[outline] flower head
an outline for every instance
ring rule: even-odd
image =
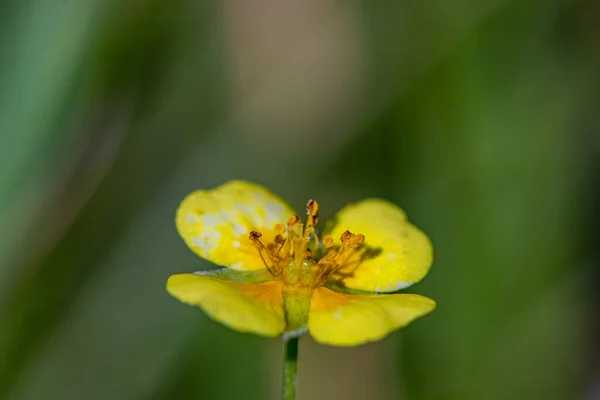
[[[214,319],[234,329],[266,336],[297,335],[307,330],[317,341],[331,345],[352,346],[379,339],[433,310],[436,302],[428,298],[413,294],[384,294],[408,287],[425,276],[432,262],[432,247],[426,235],[408,221],[404,212],[391,203],[380,199],[369,199],[344,207],[326,227],[324,236],[318,236],[319,204],[314,200],[309,200],[306,209],[307,218],[305,223],[284,201],[261,186],[243,181],[232,181],[212,190],[193,192],[182,202],[176,217],[178,231],[189,247],[202,258],[227,268],[188,274],[171,275],[166,288],[173,296],[186,303],[198,306]]]

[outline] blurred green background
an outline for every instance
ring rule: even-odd
[[[326,1],[318,0],[252,1],[135,0],[5,0],[0,3],[0,399],[277,399],[280,385],[281,342],[235,333],[169,297],[164,288],[168,275],[210,267],[186,248],[174,229],[174,212],[185,194],[239,177],[263,183],[300,209],[308,198],[319,199],[324,220],[345,204],[368,196],[381,196],[398,203],[433,240],[436,260],[428,278],[408,291],[427,295],[439,302],[436,312],[381,342],[348,349],[320,346],[306,336],[300,343],[300,399],[490,399],[600,399],[598,314],[600,194],[600,56],[599,3],[593,0]]]

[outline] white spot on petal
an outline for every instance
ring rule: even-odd
[[[243,267],[244,263],[242,262],[236,262],[238,263],[234,263],[230,265],[230,268],[238,270],[242,267]]]
[[[235,248],[239,248],[241,245],[241,243],[237,240],[236,239],[233,243],[233,245]]]
[[[341,319],[342,315],[342,313],[340,311],[336,311],[333,316],[335,317],[333,318],[340,319]]]
[[[193,214],[189,214],[189,212],[186,217],[186,218],[188,222],[193,223],[197,222],[198,220]]]
[[[221,237],[221,232],[220,232],[216,230],[208,230],[204,235],[204,236],[206,239],[207,240],[214,241],[218,243]]]
[[[280,203],[270,202],[265,205],[266,214],[265,217],[266,221],[266,225],[270,225],[281,222],[280,220],[280,216],[284,209],[284,208]]]
[[[224,220],[228,220],[232,219],[235,215],[233,212],[229,211],[221,211],[219,215]]]
[[[398,290],[406,288],[412,285],[412,282],[408,281],[399,281],[394,284],[394,290]]]
[[[215,227],[221,224],[221,220],[217,217],[209,214],[204,214],[202,217],[202,222],[204,226],[204,227],[211,228]]]
[[[264,201],[266,197],[264,193],[256,191],[254,192],[252,192],[252,194],[253,198],[259,202],[263,202]]]
[[[232,229],[235,235],[236,235],[239,237],[247,233],[247,230],[245,226],[238,224],[234,224],[232,227]]]
[[[202,236],[192,238],[191,241],[205,253],[210,251],[217,247],[220,241],[221,235],[220,231],[210,230],[205,232]]]
[[[194,245],[198,247],[202,250],[204,250],[205,244],[201,238],[199,237],[195,237],[191,239],[191,240]]]
[[[240,203],[236,203],[235,206],[235,208],[242,212],[246,214],[250,214],[253,213],[254,209],[253,207]]]
[[[398,281],[392,284],[388,284],[383,291],[381,286],[377,286],[375,289],[376,294],[377,293],[383,293],[390,292],[403,289],[412,285],[413,283],[414,282],[406,281]]]

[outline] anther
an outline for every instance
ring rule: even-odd
[[[358,246],[363,243],[365,239],[364,235],[360,234],[356,234],[356,235],[347,230],[341,235],[340,239],[344,247],[350,249],[354,248]]]
[[[262,250],[266,250],[266,248],[260,239],[263,235],[259,232],[255,231],[251,231],[249,234],[249,238],[259,250],[260,253]]]
[[[276,224],[274,230],[275,235],[282,235],[286,230],[285,225],[283,224]]]
[[[327,235],[322,239],[324,247],[328,249],[332,247],[334,242],[332,237],[331,235]]]
[[[307,211],[307,215],[312,216],[313,216],[317,215],[319,207],[317,200],[311,199],[307,202],[307,207],[306,205]]]
[[[280,245],[284,244],[286,240],[285,240],[281,234],[277,234],[274,239],[275,243],[279,245]]]
[[[275,244],[280,246],[275,254],[278,257],[285,244],[286,240],[281,234],[277,234],[274,239]]]
[[[312,199],[308,201],[306,206],[307,212],[308,217],[307,226],[313,226],[318,224],[318,212],[319,206],[317,201]]]
[[[344,245],[352,238],[353,234],[348,230],[347,230],[341,235],[340,239],[343,245],[344,243]]]
[[[263,244],[260,240],[262,236],[261,232],[254,231],[249,232],[249,239],[254,243],[258,250],[258,253],[262,261],[266,268],[273,277],[277,276],[277,272],[273,267],[269,265],[263,254],[263,250],[267,255],[270,259],[271,258],[267,250]]]
[[[297,215],[293,215],[295,216],[290,217],[288,221],[288,225],[291,226],[292,226],[298,223],[299,221],[299,217]]]
[[[365,236],[361,234],[355,234],[357,235],[352,235],[349,242],[349,246],[353,248],[358,246],[364,242],[365,240]]]
[[[249,238],[250,240],[255,242],[259,241],[260,237],[262,237],[262,234],[259,232],[255,231],[251,231],[249,234]]]

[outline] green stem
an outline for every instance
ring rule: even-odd
[[[297,378],[297,370],[298,348],[298,339],[296,336],[295,338],[291,338],[284,342],[284,352],[283,375],[283,381],[282,400],[296,400]]]

